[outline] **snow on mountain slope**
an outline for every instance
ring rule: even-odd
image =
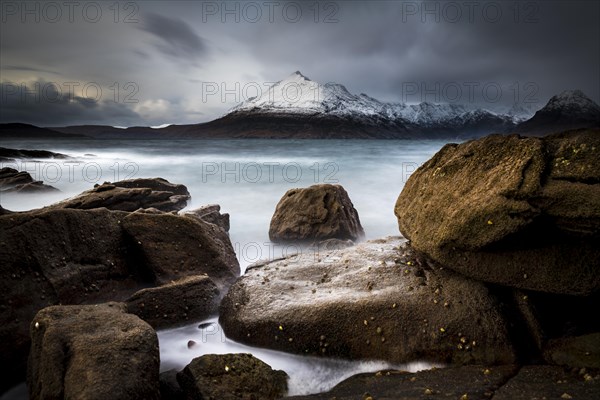
[[[334,83],[329,83],[322,85],[313,81],[297,71],[285,79],[276,83],[259,96],[248,100],[231,109],[229,113],[242,112],[289,114],[296,115],[316,115],[346,117],[356,119],[376,120],[392,123],[401,123],[415,126],[432,127],[448,124],[468,123],[472,120],[480,120],[484,118],[500,118],[512,122],[514,117],[507,115],[500,115],[488,110],[470,108],[459,104],[437,104],[425,102],[419,104],[393,103],[384,103],[365,94],[356,95],[352,94],[342,85]]]

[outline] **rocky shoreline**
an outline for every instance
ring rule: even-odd
[[[277,208],[269,230],[271,240],[313,242],[315,251],[251,265],[242,277],[228,233],[229,217],[215,205],[181,213],[190,198],[187,188],[158,178],[106,183],[59,203],[38,210],[11,213],[0,208],[0,289],[3,298],[0,319],[2,392],[26,378],[31,398],[196,399],[211,398],[278,399],[287,393],[286,376],[248,354],[197,357],[182,371],[159,372],[158,343],[154,329],[176,326],[216,315],[228,337],[240,343],[293,353],[360,360],[379,359],[398,363],[416,360],[444,363],[449,367],[413,373],[389,371],[352,376],[327,393],[293,397],[299,399],[420,399],[424,398],[495,399],[591,399],[600,397],[600,325],[594,311],[600,303],[600,130],[581,130],[540,138],[494,135],[457,145],[449,144],[410,176],[394,208],[402,237],[389,237],[356,244],[364,234],[358,215],[342,186],[320,185],[286,192]]]

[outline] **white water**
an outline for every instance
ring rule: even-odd
[[[6,166],[29,171],[33,177],[59,188],[61,193],[54,195],[30,196],[1,196],[0,203],[6,209],[18,211],[44,206],[91,188],[94,183],[140,177],[162,177],[172,182],[185,184],[193,197],[189,209],[208,204],[221,204],[221,211],[231,214],[230,236],[243,271],[250,264],[264,258],[275,258],[295,252],[296,246],[274,246],[268,239],[269,222],[277,203],[287,189],[319,183],[339,183],[346,189],[358,212],[368,239],[399,234],[393,210],[395,201],[410,173],[443,146],[443,141],[306,140],[106,141],[93,140],[77,141],[5,141],[0,146],[9,148],[42,149],[67,154],[76,158],[72,161],[56,160],[10,164],[0,162],[0,168]],[[225,339],[218,325],[213,325],[213,335],[201,330],[196,323],[187,327],[159,332],[162,369],[181,368],[195,357],[208,353],[250,352],[275,368],[285,370],[291,378],[289,383],[291,394],[315,393],[326,390],[353,374],[389,368],[399,368],[412,371],[431,366],[423,363],[395,366],[380,362],[352,362],[299,356],[245,346]],[[200,344],[192,349],[187,348],[188,340],[194,340]]]

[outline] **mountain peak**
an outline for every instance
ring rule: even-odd
[[[289,76],[286,80],[302,80],[311,81],[308,77],[304,76],[299,70],[297,70]]]
[[[599,110],[600,109],[598,105],[581,91],[582,90],[566,90],[557,95],[554,96],[549,100],[544,109],[567,109],[575,107],[579,109]]]
[[[520,124],[517,129],[518,132],[525,132],[529,134],[544,134],[553,132],[557,132],[564,129],[587,128],[600,126],[600,106],[587,96],[580,90],[566,90],[559,94],[552,97],[542,109],[537,111],[532,118]]]

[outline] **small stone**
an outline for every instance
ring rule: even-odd
[[[426,388],[424,392],[425,395],[432,395],[433,393],[433,391],[431,389],[427,388]]]
[[[565,392],[565,394],[564,392],[561,396],[562,399],[572,399],[572,396]]]
[[[460,400],[468,400],[468,396],[467,394],[463,394],[460,398]]]
[[[485,369],[483,372],[484,375],[490,375],[491,373],[490,369]]]
[[[36,322],[35,324],[35,328],[38,329],[39,329],[40,325],[39,322]]]
[[[196,346],[197,344],[198,343],[193,340],[189,340],[187,344],[188,349],[190,349]]]

